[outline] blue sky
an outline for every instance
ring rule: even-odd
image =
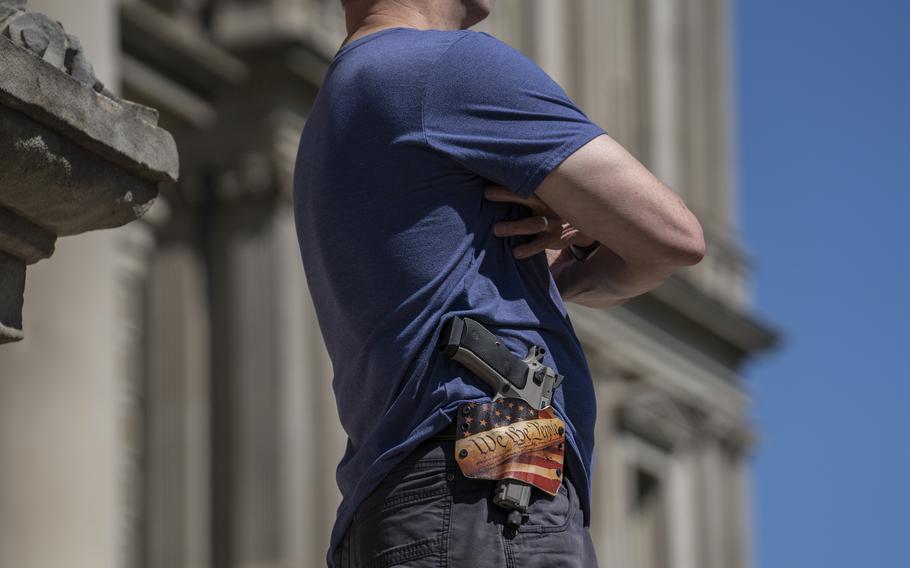
[[[755,399],[754,416],[762,437],[753,462],[757,568],[910,568],[910,103],[910,0],[738,0],[736,13],[741,216],[745,244],[755,258],[756,297],[760,312],[785,332],[783,347],[750,365],[746,379]]]

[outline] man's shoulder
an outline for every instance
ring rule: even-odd
[[[468,92],[468,99],[473,99],[473,95],[492,96],[500,96],[521,89],[524,85],[545,83],[549,86],[552,82],[549,76],[533,61],[516,49],[494,36],[484,32],[465,30],[455,39],[438,59],[431,75],[430,90],[446,98],[461,96]]]
[[[466,63],[475,65],[488,62],[492,59],[519,61],[534,64],[527,57],[507,43],[486,32],[470,30],[464,30],[452,41],[448,51],[448,55],[468,55]]]
[[[358,42],[340,51],[330,70],[356,69],[360,79],[371,71],[378,76],[385,76],[397,69],[406,70],[410,76],[424,69],[430,72],[441,71],[444,76],[448,72],[462,70],[470,76],[472,70],[502,70],[517,71],[526,66],[536,66],[526,57],[506,43],[487,33],[473,30],[421,30],[409,28],[393,28],[364,37]]]
[[[445,67],[462,63],[468,66],[486,64],[491,59],[527,58],[508,44],[488,33],[472,30],[411,30],[416,33],[409,35],[403,34],[397,38],[398,47],[407,55],[398,61],[405,63],[425,59]]]

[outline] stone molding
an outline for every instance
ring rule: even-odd
[[[17,43],[0,33],[0,344],[22,339],[22,309],[26,266],[53,255],[56,237],[121,226],[142,217],[157,197],[159,182],[175,182],[179,174],[178,152],[172,135],[157,126],[158,116],[156,110],[118,99],[98,86],[89,76],[78,77],[48,61],[50,47],[40,48],[60,39],[69,59],[82,54],[77,40],[63,32],[62,26],[43,16],[24,13],[22,0],[12,3],[0,0],[0,7],[9,13],[10,6],[15,9],[12,17],[7,14],[3,21],[22,40]],[[44,27],[28,28],[34,22],[52,22]],[[82,75],[92,67],[83,61]]]
[[[756,437],[748,423],[740,418],[722,416],[714,409],[700,407],[681,401],[670,395],[649,386],[641,386],[628,393],[619,407],[617,418],[620,427],[667,451],[679,450],[706,441],[716,441],[734,453],[743,454],[749,453],[756,443]]]
[[[128,101],[116,100],[100,94],[0,35],[0,105],[17,110],[69,139],[75,143],[123,168],[156,181],[176,181],[179,174],[179,163],[174,140],[168,132],[157,127],[157,111]]]
[[[621,427],[668,451],[688,444],[695,439],[696,428],[690,412],[665,393],[648,387],[642,387],[628,394],[619,408],[618,422]]]

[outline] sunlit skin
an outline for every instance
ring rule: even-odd
[[[345,43],[384,29],[402,27],[426,30],[453,30],[466,29],[484,20],[491,12],[493,0],[344,0],[348,36]]]

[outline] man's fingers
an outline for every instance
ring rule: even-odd
[[[526,244],[517,246],[513,248],[513,256],[518,259],[524,259],[535,255],[548,249],[554,239],[549,233],[545,233]]]
[[[544,215],[524,218],[516,221],[507,221],[494,224],[494,234],[500,237],[532,235],[547,231],[550,226],[550,222]]]

